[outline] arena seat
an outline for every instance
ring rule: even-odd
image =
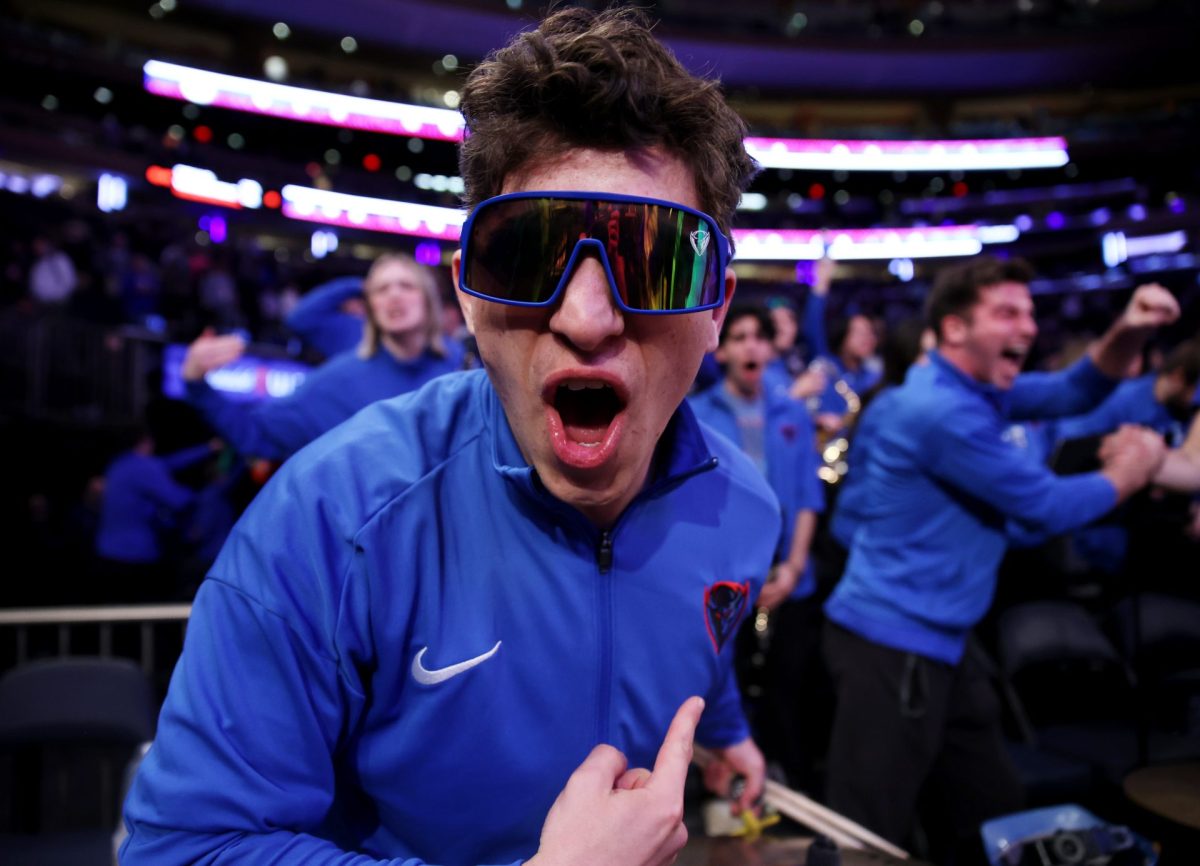
[[[141,745],[153,738],[155,710],[150,684],[140,667],[125,659],[70,657],[29,663],[9,671],[0,680],[0,864],[88,866],[113,863],[113,832],[119,822],[122,773]]]

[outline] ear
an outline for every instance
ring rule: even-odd
[[[969,330],[969,323],[967,319],[959,315],[952,314],[943,317],[941,324],[941,337],[938,344],[950,347],[957,347],[962,345],[966,342]]]
[[[462,253],[461,248],[453,253],[451,264],[452,281],[467,330],[474,336],[475,331],[474,322],[476,309],[474,304],[479,300],[473,296],[467,294],[461,290],[459,277],[461,269],[461,259]]]
[[[731,267],[727,267],[725,273],[725,295],[723,304],[719,307],[712,310],[711,330],[706,347],[706,352],[715,352],[719,346],[720,331],[735,293],[737,278]]]

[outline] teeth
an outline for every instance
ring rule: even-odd
[[[563,383],[562,387],[566,387],[568,391],[599,390],[609,387],[607,384],[592,380],[570,380]]]

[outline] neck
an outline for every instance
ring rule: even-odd
[[[761,392],[761,381],[753,384],[744,386],[737,383],[730,377],[726,377],[724,381],[724,386],[727,392],[733,396],[746,400],[752,400],[757,398]]]
[[[861,367],[862,360],[844,350],[838,355],[843,365],[847,370],[856,371]]]
[[[426,346],[425,336],[422,329],[399,333],[382,333],[380,340],[381,347],[398,360],[412,360],[422,353]]]
[[[980,381],[975,372],[974,365],[970,356],[962,347],[955,347],[939,344],[936,350],[945,361],[973,380]]]

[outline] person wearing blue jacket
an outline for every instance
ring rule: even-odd
[[[823,373],[826,379],[825,389],[812,400],[813,413],[821,427],[831,432],[842,429],[850,406],[845,393],[838,388],[839,382],[859,398],[875,387],[882,377],[882,368],[875,356],[878,340],[871,319],[862,313],[855,313],[836,323],[828,332],[826,322],[829,292],[835,267],[833,260],[826,258],[817,262],[815,278],[805,304],[804,323],[804,336],[812,356],[810,367]]]
[[[1168,354],[1159,370],[1122,382],[1104,402],[1090,412],[1058,420],[1049,431],[1057,442],[1113,432],[1125,424],[1136,424],[1156,431],[1163,435],[1169,446],[1177,446],[1183,441],[1187,422],[1194,412],[1193,403],[1200,378],[1200,344],[1194,340],[1179,345]],[[1107,573],[1118,573],[1129,555],[1130,533],[1123,521],[1109,521],[1101,525],[1085,527],[1072,534],[1071,543],[1076,554],[1093,567]]]
[[[107,467],[104,477],[104,490],[94,548],[100,563],[100,574],[94,593],[97,599],[108,602],[163,600],[174,596],[178,588],[165,567],[171,536],[182,534],[184,523],[197,498],[197,492],[175,479],[172,475],[212,456],[220,446],[219,439],[163,456],[155,455],[155,440],[147,430],[140,431],[132,448],[119,454]]]
[[[249,507],[200,589],[155,738],[127,798],[124,866],[195,863],[416,864],[667,865],[684,845],[683,790],[694,739],[714,750],[707,781],[718,787],[744,774],[746,808],[763,788],[764,763],[748,732],[731,667],[732,635],[757,596],[780,530],[779,504],[761,476],[732,443],[703,429],[683,400],[705,352],[713,349],[737,278],[728,266],[730,219],[756,167],[744,150],[745,125],[724,102],[715,83],[691,76],[654,37],[639,10],[564,8],[475,68],[465,85],[461,107],[468,126],[461,161],[471,215],[452,266],[466,320],[476,337],[485,369],[436,378],[419,391],[373,405],[288,460]]]
[[[1032,273],[1023,262],[980,257],[941,272],[926,301],[927,320],[938,336],[928,364],[913,366],[888,407],[866,466],[870,512],[855,532],[845,574],[826,605],[825,655],[835,684],[836,708],[828,765],[828,805],[901,844],[909,833],[922,790],[938,815],[926,827],[946,848],[958,848],[956,863],[977,860],[979,821],[1020,807],[1021,789],[1004,751],[996,700],[980,662],[967,650],[969,633],[989,607],[1010,519],[1034,531],[1061,532],[1092,521],[1145,484],[1163,458],[1162,441],[1151,432],[1130,427],[1097,473],[1058,478],[1005,439],[1016,379],[1037,332],[1028,285]],[[1158,286],[1142,286],[1112,328],[1096,343],[1086,364],[1059,374],[1038,374],[1019,393],[1024,413],[1078,410],[1081,400],[1066,400],[1077,389],[1083,401],[1099,402],[1136,354],[1153,327],[1175,320],[1180,309],[1170,293]]]
[[[1104,402],[1088,413],[1063,419],[1057,423],[1055,432],[1059,441],[1112,432],[1123,424],[1137,424],[1154,429],[1178,444],[1182,440],[1185,428],[1195,410],[1194,403],[1200,381],[1200,342],[1194,339],[1177,346],[1168,354],[1159,370],[1122,382]]]
[[[386,254],[374,262],[364,281],[368,315],[358,350],[337,355],[308,375],[291,395],[254,404],[227,401],[204,380],[207,373],[239,358],[246,347],[241,336],[204,334],[190,345],[182,369],[187,398],[230,445],[242,455],[280,461],[372,402],[414,390],[433,378],[458,368],[448,355],[440,331],[440,298],[432,273],[406,255]]]
[[[725,318],[716,355],[723,367],[724,379],[714,387],[689,399],[697,418],[734,442],[754,462],[780,500],[784,525],[770,578],[759,599],[759,609],[773,610],[771,639],[766,653],[764,694],[754,723],[767,755],[777,760],[793,784],[811,788],[815,755],[825,744],[818,742],[825,733],[817,711],[806,698],[818,694],[820,603],[814,598],[816,580],[810,552],[818,515],[824,508],[824,492],[819,478],[812,423],[803,404],[768,386],[764,378],[773,355],[773,322],[766,308],[734,304]]]

